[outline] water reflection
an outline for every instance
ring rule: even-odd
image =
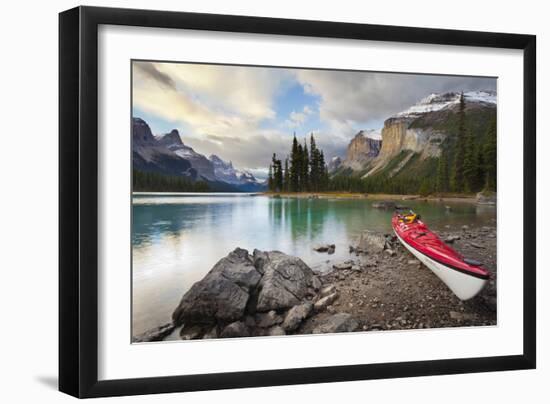
[[[143,195],[134,197],[132,242],[133,246],[133,327],[136,334],[168,321],[173,310],[186,290],[197,281],[220,259],[237,246],[248,249],[278,250],[300,257],[313,268],[326,267],[326,260],[338,261],[349,258],[348,246],[365,229],[390,232],[390,219],[393,212],[371,208],[372,201],[360,199],[322,199],[272,198],[260,196],[217,194],[184,195]],[[481,225],[495,219],[495,209],[491,207],[478,207],[468,204],[449,204],[450,210],[443,203],[414,201],[407,204],[421,214],[432,228],[439,229],[446,225]],[[312,251],[313,244],[325,242],[336,243],[336,253],[330,256]]]

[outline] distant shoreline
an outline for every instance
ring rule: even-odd
[[[386,200],[398,200],[402,201],[413,200],[423,201],[444,202],[456,202],[477,203],[476,195],[453,195],[451,194],[439,196],[430,195],[432,196],[409,195],[401,194],[371,194],[347,192],[300,192],[296,193],[290,192],[283,192],[279,193],[273,192],[263,192],[262,195],[271,196],[303,198],[325,198],[348,199]]]
[[[358,199],[375,200],[379,201],[383,200],[404,201],[411,200],[433,202],[448,202],[477,203],[476,195],[447,194],[439,196],[433,195],[427,196],[400,194],[369,194],[349,192],[256,192],[159,192],[137,191],[132,193],[133,196],[140,196],[155,195],[159,196],[180,195],[197,195],[195,196],[214,194],[222,196],[225,195],[259,195],[273,197],[300,198],[307,199],[311,198],[336,199]]]

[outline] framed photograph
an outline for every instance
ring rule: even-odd
[[[173,12],[80,7],[60,13],[60,260],[59,389],[78,398],[480,372],[536,368],[535,207],[536,39],[530,35],[478,32]]]

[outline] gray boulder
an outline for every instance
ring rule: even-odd
[[[174,331],[175,327],[172,323],[170,323],[157,327],[137,336],[133,337],[133,342],[137,343],[138,342],[152,342],[161,341]]]
[[[329,252],[331,249],[334,253],[335,247],[335,245],[333,244],[321,244],[313,247],[313,250],[319,252]]]
[[[281,310],[289,308],[299,304],[309,296],[313,296],[321,286],[321,283],[310,268],[299,258],[290,256],[278,251],[264,252],[255,250],[253,255],[255,264],[258,271],[263,274],[258,286],[259,292],[256,307],[257,311],[262,312],[273,310]]]
[[[280,326],[277,325],[269,329],[267,333],[268,336],[281,336],[286,335],[286,333],[284,329]]]
[[[320,333],[330,333],[349,332],[357,330],[359,326],[358,322],[348,313],[339,313],[333,315],[328,318],[321,324],[314,328],[312,332],[315,334]]]
[[[252,259],[246,250],[237,248],[226,257],[221,259],[202,280],[194,284],[184,296],[172,316],[174,323],[178,325],[184,323],[209,323],[219,321],[227,322],[239,319],[243,316],[251,292],[257,285],[261,278],[261,274],[255,267]]]
[[[283,323],[282,324],[282,328],[287,332],[293,331],[297,329],[304,319],[305,320],[313,310],[313,306],[310,302],[306,302],[302,304],[295,306],[288,311]]]
[[[283,317],[279,315],[273,310],[272,310],[267,313],[258,313],[256,316],[256,323],[258,327],[263,328],[268,328],[278,324],[281,324],[283,321]]]
[[[197,339],[201,338],[204,332],[203,328],[200,326],[196,325],[193,325],[189,326],[184,326],[180,331],[180,338],[184,340],[188,340]]]
[[[337,292],[336,292],[324,297],[317,301],[314,305],[314,309],[318,312],[325,310],[328,306],[335,302],[339,296]]]
[[[224,328],[221,333],[219,337],[225,338],[246,337],[251,336],[248,327],[241,321],[237,321],[232,323],[231,323]]]

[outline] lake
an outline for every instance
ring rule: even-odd
[[[300,257],[313,269],[322,270],[334,263],[350,259],[349,247],[364,229],[391,233],[390,221],[393,211],[373,208],[374,201],[366,199],[308,198],[274,198],[263,195],[207,193],[199,194],[182,193],[178,194],[134,194],[133,199],[133,225],[132,230],[133,260],[132,271],[133,283],[132,287],[133,335],[137,334],[170,321],[171,315],[184,293],[213,267],[215,263],[237,247],[248,249],[277,250]],[[496,208],[466,203],[402,201],[419,214],[434,231],[446,226],[459,227],[465,224],[472,226],[494,225]],[[320,243],[334,243],[337,249],[333,255],[314,252],[312,247]]]

